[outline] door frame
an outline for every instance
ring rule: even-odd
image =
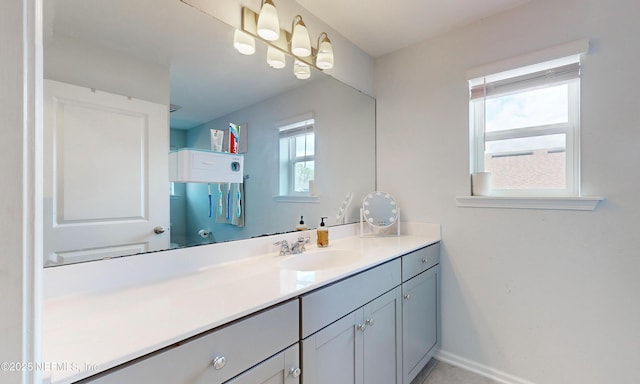
[[[0,348],[4,360],[24,363],[41,361],[42,281],[42,97],[43,58],[42,37],[42,0],[4,0],[3,10],[9,10],[0,14],[0,33],[9,39],[6,49],[7,54],[2,56],[0,64],[6,71],[1,72],[4,97],[0,106],[0,114],[5,117],[6,128],[2,133],[3,141],[11,144],[0,152],[0,158],[6,166],[5,179],[2,189],[3,200],[0,204],[4,213],[0,217],[0,240],[3,244],[2,273],[9,277],[0,279],[0,288],[4,297],[2,301],[5,311],[0,324],[3,339],[8,340]],[[41,383],[41,373],[37,370],[0,373],[3,383]]]

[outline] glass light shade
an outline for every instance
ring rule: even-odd
[[[294,63],[294,73],[297,79],[306,79],[310,78],[311,74],[311,71],[309,65],[301,61],[296,59]]]
[[[318,47],[318,52],[316,58],[316,66],[321,69],[329,69],[333,68],[334,64],[334,58],[332,46],[330,40],[326,37],[323,38]]]
[[[242,54],[247,55],[251,55],[255,53],[255,41],[254,37],[245,32],[241,30],[236,29],[234,35],[234,48]]]
[[[257,35],[268,41],[274,41],[279,39],[280,33],[280,26],[277,11],[272,1],[270,0],[266,0],[263,5],[259,14],[257,24]]]
[[[285,67],[286,65],[285,53],[271,46],[268,46],[267,51],[267,62],[269,66],[276,69],[280,69]]]
[[[311,44],[309,34],[307,29],[301,18],[297,23],[294,24],[291,39],[291,51],[295,56],[302,57],[306,57],[311,55]]]

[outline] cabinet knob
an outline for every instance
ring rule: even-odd
[[[294,378],[298,378],[301,374],[301,369],[298,367],[292,367],[289,372],[289,374],[293,376]]]
[[[356,326],[357,330],[364,331],[366,330],[367,325],[366,321],[365,323],[359,324]]]
[[[365,323],[369,326],[373,326],[374,324],[374,319],[372,318],[368,319],[367,319]]]
[[[222,369],[225,365],[226,364],[226,360],[224,356],[219,356],[215,357],[212,363],[214,369],[218,370]]]
[[[423,262],[421,263],[427,263],[428,261],[428,259],[427,258],[423,258],[421,261]]]
[[[411,295],[409,294],[405,294],[404,297],[405,300],[409,300],[411,299]]]
[[[165,232],[166,230],[166,228],[162,226],[157,226],[155,227],[154,228],[154,233],[157,234],[161,234]]]

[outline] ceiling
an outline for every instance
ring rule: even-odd
[[[368,54],[376,58],[451,30],[526,3],[531,0],[366,0],[296,0],[304,7]]]

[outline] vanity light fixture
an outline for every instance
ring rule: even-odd
[[[242,54],[247,55],[251,55],[255,53],[255,40],[253,36],[242,30],[236,29],[234,33],[234,48]]]
[[[296,56],[301,57],[306,57],[312,55],[311,44],[309,34],[305,24],[302,19],[301,15],[296,15],[292,22],[291,45],[291,53]]]
[[[267,62],[269,66],[275,69],[283,69],[286,65],[286,60],[284,52],[270,45],[267,48]]]
[[[274,40],[268,40],[260,31],[261,26],[260,22],[263,12],[273,6],[273,0],[263,0],[262,10],[259,14],[246,7],[242,7],[242,31],[254,38],[258,38],[267,44],[267,64],[273,68],[279,69],[286,67],[286,55],[294,56],[294,73],[298,79],[307,79],[311,77],[311,67],[321,70],[334,68],[334,55],[331,41],[324,31],[318,38],[318,50],[312,46],[308,30],[300,14],[293,18],[291,32],[284,29],[279,29],[279,37]],[[250,54],[255,51],[255,45],[250,49],[245,50]],[[239,50],[237,42],[234,37],[234,46]]]
[[[294,75],[299,79],[306,79],[310,78],[311,73],[309,65],[299,60],[300,59],[295,59],[294,64]]]
[[[316,66],[321,69],[329,69],[333,68],[334,64],[334,57],[331,42],[325,32],[322,32],[318,39],[318,51],[316,57]]]
[[[272,0],[263,0],[262,6],[257,21],[257,34],[266,41],[275,41],[279,39],[280,35],[280,26],[277,11]]]

